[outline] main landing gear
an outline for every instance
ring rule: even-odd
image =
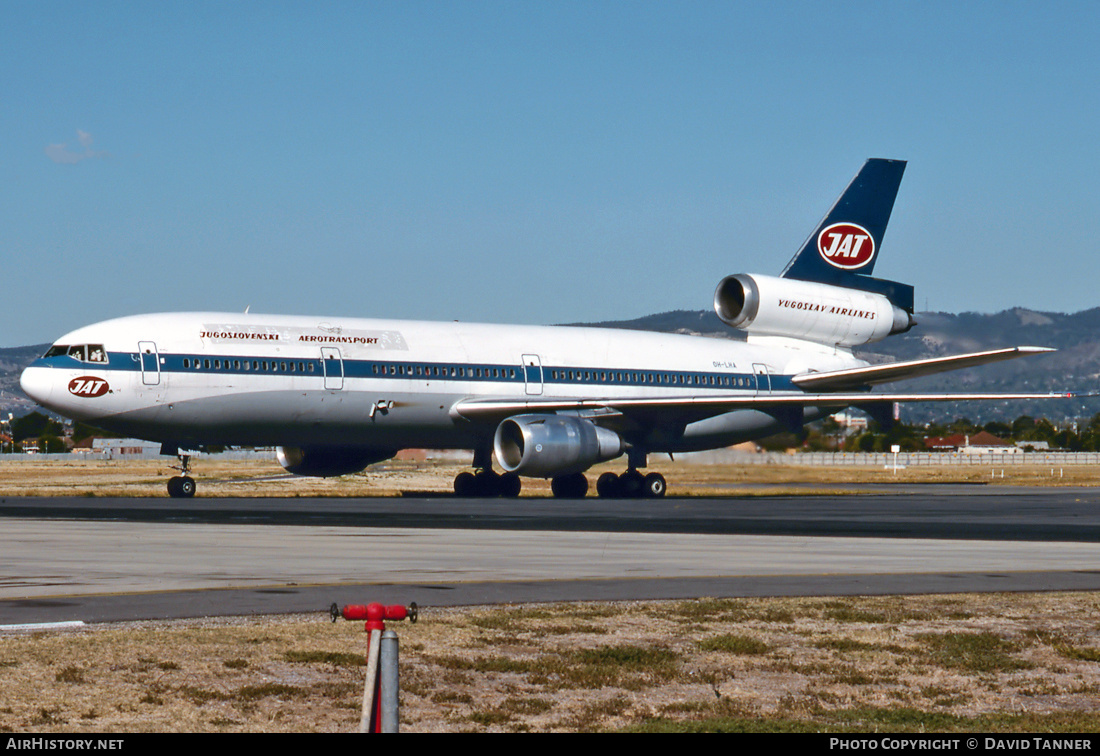
[[[507,498],[515,498],[519,496],[522,486],[520,477],[514,473],[498,474],[492,470],[492,451],[483,449],[475,452],[473,463],[476,472],[462,472],[454,479],[454,489],[457,496],[465,498],[479,497],[488,498],[500,497]]]
[[[190,460],[190,455],[187,455],[179,454],[180,466],[173,466],[173,469],[179,470],[183,475],[172,477],[167,484],[167,491],[172,498],[190,498],[195,495],[197,486],[195,480],[188,475]]]
[[[454,489],[457,496],[467,498],[479,497],[486,498],[496,497],[515,498],[519,496],[522,486],[520,477],[514,473],[498,474],[491,469],[491,452],[475,452],[473,467],[477,472],[462,472],[454,479]],[[645,465],[645,457],[639,453],[629,459],[627,471],[620,475],[610,472],[602,474],[597,480],[596,491],[600,498],[618,498],[627,499],[664,497],[667,489],[666,481],[660,473],[641,474],[636,467]],[[583,499],[589,491],[589,482],[583,472],[555,476],[551,480],[551,489],[555,499]]]
[[[454,489],[457,496],[466,498],[477,497],[491,498],[495,497],[514,498],[518,497],[522,486],[521,479],[514,473],[497,474],[490,468],[483,468],[474,473],[464,472],[455,477]]]
[[[610,472],[604,473],[596,480],[596,494],[601,498],[620,498],[625,499],[648,498],[662,498],[665,494],[667,487],[664,477],[658,473],[643,475],[635,469],[630,469],[621,475]],[[551,489],[555,498],[584,498],[587,494],[589,487],[588,479],[581,473],[557,476],[551,480]]]
[[[630,469],[620,475],[610,472],[602,474],[597,480],[596,488],[598,495],[602,498],[663,498],[668,486],[663,476],[659,473],[650,473],[643,476],[637,469]]]
[[[604,473],[598,478],[596,486],[598,495],[602,498],[622,498],[626,499],[645,498],[661,498],[665,496],[667,485],[663,476],[656,472],[643,475],[637,468],[646,466],[646,452],[633,448],[627,451],[628,469],[621,476],[611,472]]]

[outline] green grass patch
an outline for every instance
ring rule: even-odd
[[[922,634],[916,637],[930,652],[935,662],[944,667],[966,673],[987,673],[1008,672],[1031,668],[1031,664],[1013,655],[1020,650],[1019,644],[1004,639],[994,633],[986,632],[976,633],[956,632],[954,633],[932,633]]]
[[[302,663],[319,663],[330,664],[340,667],[356,667],[365,665],[365,656],[361,654],[343,652],[323,651],[288,651],[284,653],[284,659],[289,662]]]
[[[241,687],[231,696],[226,697],[243,702],[253,702],[267,697],[282,698],[301,698],[307,696],[309,692],[306,688],[276,683],[264,683],[257,685],[250,685]]]
[[[83,669],[75,666],[68,666],[57,672],[55,679],[59,682],[77,684],[85,682],[85,674]]]
[[[1071,712],[1043,714],[995,714],[967,717],[938,712],[930,712],[908,707],[862,707],[827,711],[817,710],[804,717],[784,716],[759,717],[742,715],[726,716],[719,714],[684,720],[662,717],[648,719],[621,729],[628,732],[720,732],[733,733],[766,732],[860,732],[878,731],[902,733],[950,732],[976,732],[1016,733],[1055,732],[1060,733],[1095,732],[1100,724],[1100,713]]]
[[[1061,655],[1069,659],[1090,662],[1100,662],[1100,648],[1090,647],[1079,647],[1073,646],[1067,643],[1054,644],[1054,649]]]
[[[714,651],[740,655],[760,655],[768,653],[772,647],[764,641],[750,636],[735,634],[724,634],[703,639],[697,644],[700,649],[706,651]]]

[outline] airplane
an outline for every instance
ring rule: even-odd
[[[906,164],[900,160],[869,159],[778,277],[742,273],[723,278],[714,293],[714,308],[723,322],[747,332],[746,341],[586,327],[529,326],[206,312],[139,315],[99,322],[65,334],[21,374],[25,394],[56,413],[112,432],[162,443],[161,453],[179,457],[181,474],[167,481],[171,497],[193,497],[197,485],[188,472],[191,452],[213,446],[275,446],[279,463],[291,474],[332,477],[358,472],[407,448],[472,450],[472,469],[456,475],[456,495],[518,497],[524,477],[549,478],[555,498],[580,498],[588,493],[587,469],[598,463],[625,456],[626,471],[600,475],[595,487],[599,497],[663,497],[668,484],[660,473],[643,474],[649,454],[711,450],[802,426],[847,407],[857,407],[886,422],[898,402],[1053,398],[1072,394],[934,394],[870,393],[874,385],[1052,351],[1028,346],[871,366],[851,350],[914,327],[913,286],[871,277]]]

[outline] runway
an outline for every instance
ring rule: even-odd
[[[0,625],[79,620],[87,622],[236,614],[325,611],[330,603],[416,603],[429,606],[561,600],[617,600],[753,595],[820,595],[989,591],[1100,590],[1100,495],[1092,489],[1020,488],[924,485],[859,495],[787,497],[724,497],[635,501],[469,500],[450,497],[363,499],[192,499],[7,498],[0,500],[3,546],[0,556]]]

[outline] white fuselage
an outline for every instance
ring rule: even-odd
[[[763,339],[753,342],[599,328],[549,327],[221,313],[175,313],[126,317],[91,325],[69,333],[23,373],[22,386],[30,397],[60,414],[116,432],[190,448],[206,445],[349,445],[393,451],[403,448],[477,448],[491,438],[495,427],[469,421],[453,410],[458,401],[477,399],[728,396],[801,393],[790,381],[791,375],[865,365],[847,351],[791,339]],[[717,447],[780,430],[775,418],[756,410],[738,410],[695,422],[662,421],[657,415],[627,439],[652,451],[676,451]]]

